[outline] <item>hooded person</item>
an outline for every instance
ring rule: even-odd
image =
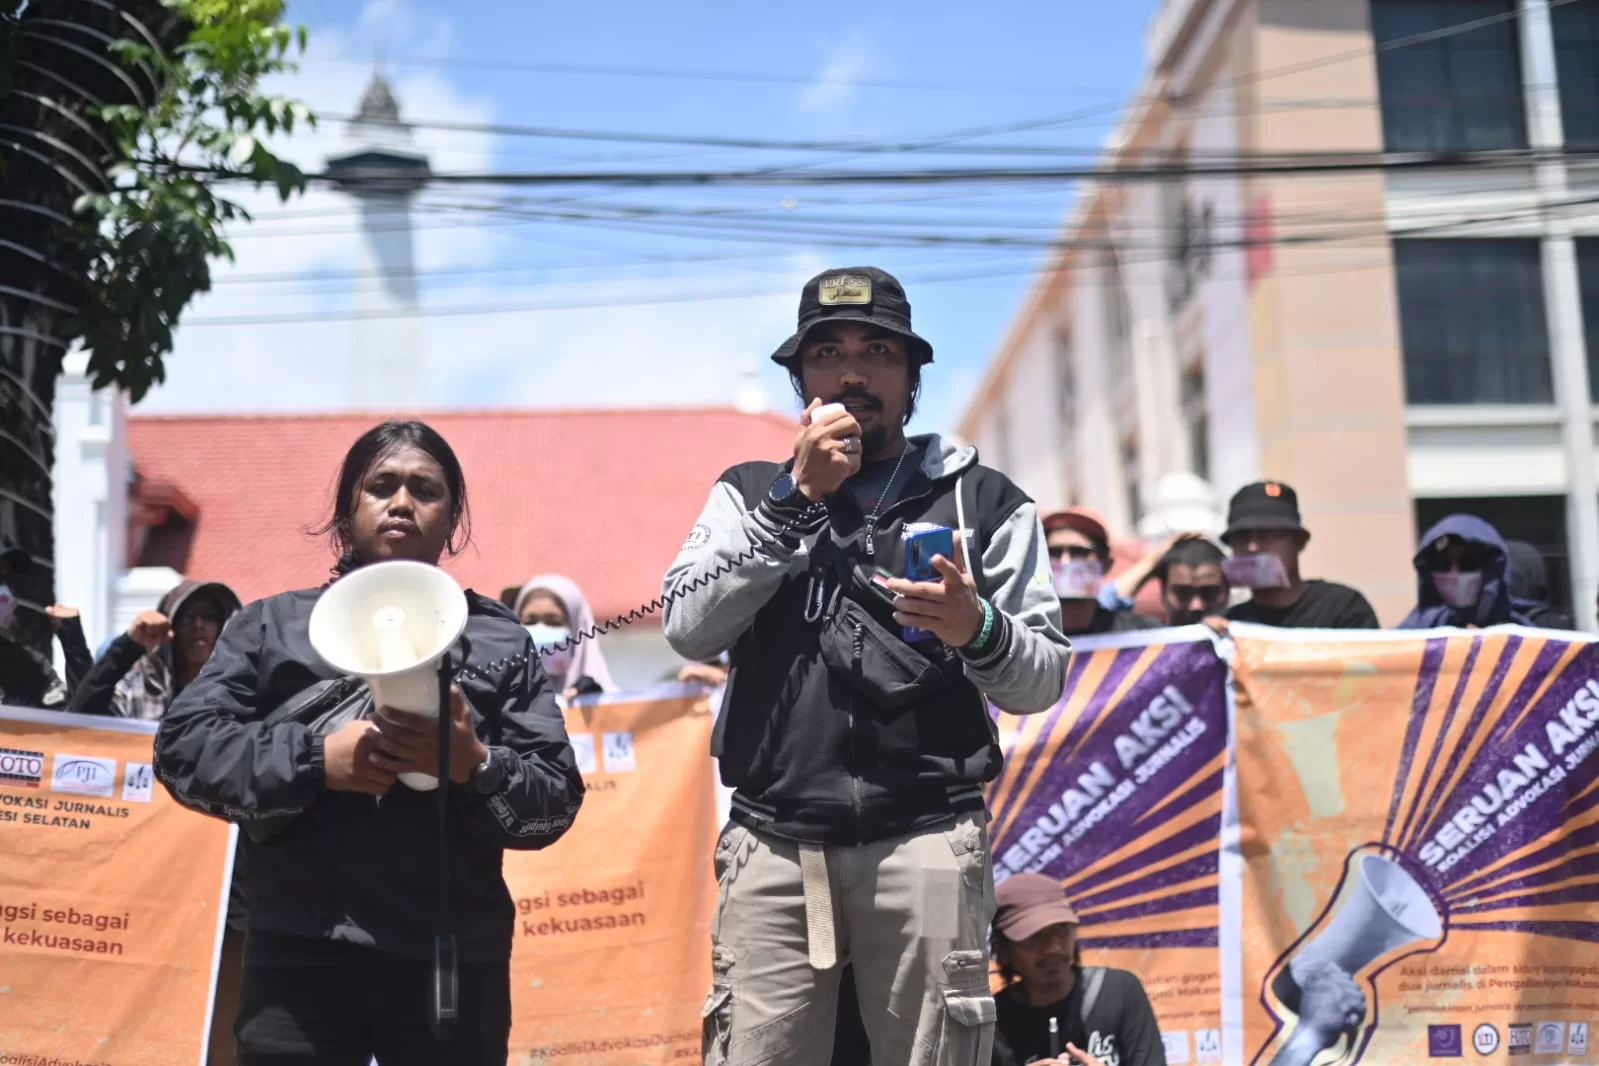
[[[521,587],[512,607],[538,648],[545,671],[567,697],[614,692],[617,688],[612,678],[603,652],[594,639],[577,640],[578,635],[593,632],[595,620],[586,596],[574,581],[559,574],[544,574],[532,578]]]
[[[221,582],[184,581],[168,592],[153,611],[140,613],[127,632],[116,637],[74,691],[68,709],[75,712],[149,720],[162,719],[169,705],[207,663],[228,619],[242,606],[238,595]]]
[[[1513,609],[1520,612],[1534,625],[1545,629],[1573,630],[1577,628],[1573,618],[1550,605],[1550,593],[1545,558],[1533,544],[1518,540],[1507,540],[1505,544],[1509,558],[1511,599]]]
[[[1400,625],[1401,630],[1445,627],[1478,628],[1511,623],[1531,624],[1512,603],[1509,569],[1509,556],[1504,540],[1493,526],[1477,516],[1458,514],[1447,516],[1425,532],[1413,561],[1418,581],[1418,604]]]

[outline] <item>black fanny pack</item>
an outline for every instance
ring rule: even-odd
[[[370,687],[360,678],[346,676],[315,683],[291,697],[263,718],[268,728],[290,722],[298,722],[305,725],[312,734],[325,736],[334,733],[348,723],[371,717],[376,710]],[[241,824],[240,829],[255,843],[265,843],[278,835],[300,815],[296,814],[275,815]]]
[[[965,676],[958,655],[934,637],[914,645],[903,638],[901,625],[893,620],[893,594],[879,584],[870,568],[851,564],[839,554],[834,566],[813,572],[814,580],[824,580],[824,574],[833,577],[834,590],[822,619],[819,634],[819,650],[825,665],[878,708],[897,711],[918,704],[961,681]]]

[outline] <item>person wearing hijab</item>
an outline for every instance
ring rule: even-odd
[[[1573,618],[1551,605],[1546,563],[1543,556],[1533,544],[1519,540],[1507,540],[1506,545],[1509,558],[1512,607],[1523,614],[1534,625],[1544,629],[1573,630],[1577,628]]]
[[[526,582],[515,597],[514,610],[538,649],[545,671],[559,686],[566,698],[617,691],[603,653],[595,639],[576,640],[577,635],[592,632],[596,620],[585,596],[575,581],[557,574],[542,574]]]
[[[1530,624],[1528,618],[1512,604],[1509,573],[1509,556],[1504,540],[1493,526],[1477,516],[1458,514],[1445,517],[1425,533],[1413,561],[1418,581],[1418,604],[1400,625],[1401,630],[1445,627],[1478,628],[1511,623]]]

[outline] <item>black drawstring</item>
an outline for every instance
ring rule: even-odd
[[[438,850],[438,914],[435,932],[430,1011],[431,1028],[437,1040],[445,1040],[458,1015],[458,977],[455,939],[453,934],[449,898],[450,865],[449,857],[448,794],[450,783],[450,743],[453,726],[450,657],[447,653],[439,663],[439,695],[437,788],[439,825]]]

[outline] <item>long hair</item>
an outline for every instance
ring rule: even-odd
[[[465,479],[459,460],[451,447],[437,431],[421,421],[386,421],[365,432],[349,448],[341,466],[331,515],[326,522],[310,531],[315,536],[329,536],[337,560],[332,570],[337,577],[361,565],[353,541],[353,518],[362,482],[377,462],[398,450],[412,447],[432,458],[441,468],[449,495],[449,534],[446,544],[447,555],[456,555],[471,542],[470,517]]]

